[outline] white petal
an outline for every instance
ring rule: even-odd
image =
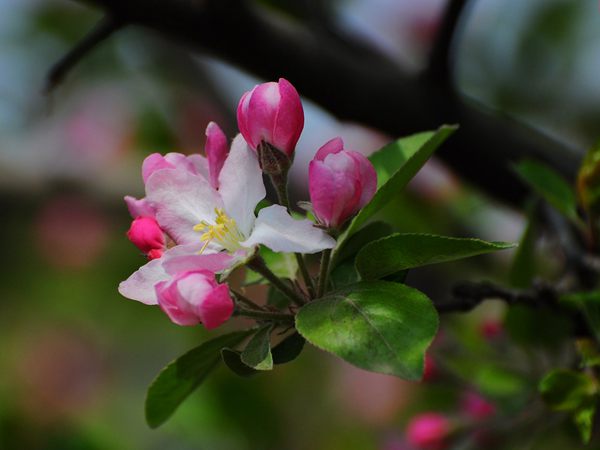
[[[236,221],[237,226],[244,236],[248,236],[255,220],[254,211],[257,204],[266,194],[261,171],[256,154],[247,144],[239,133],[232,142],[230,152],[219,175],[219,190],[224,206],[225,212]]]
[[[241,244],[246,247],[251,247],[262,243],[276,252],[314,253],[335,247],[336,241],[322,230],[315,227],[309,219],[297,220],[291,217],[285,208],[280,205],[273,205],[260,210],[251,237]]]
[[[222,208],[222,203],[217,193],[202,176],[192,174],[185,170],[177,169],[162,169],[152,174],[146,184],[147,198],[156,210],[156,218],[159,224],[177,244],[185,244],[199,242],[201,233],[193,230],[194,226],[203,221],[214,222],[215,216],[215,208]]]
[[[170,277],[163,268],[162,263],[162,257],[149,262],[136,271],[126,280],[120,283],[118,290],[123,296],[133,300],[136,300],[148,305],[157,305],[157,300],[154,286],[159,282],[169,279]]]

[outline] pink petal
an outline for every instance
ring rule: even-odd
[[[336,137],[327,142],[321,147],[319,149],[315,154],[314,159],[321,161],[323,161],[328,154],[334,154],[338,153],[343,150],[344,146],[343,141],[341,137]]]
[[[225,283],[217,286],[211,291],[208,294],[198,306],[198,313],[204,326],[208,329],[213,329],[225,323],[232,315],[234,308],[234,304],[230,296],[228,287]]]
[[[253,142],[250,137],[250,133],[247,122],[248,114],[248,108],[250,97],[251,92],[250,91],[243,94],[238,104],[237,113],[238,129],[239,127],[240,132],[251,148],[255,150],[257,146],[257,143]]]
[[[130,214],[134,219],[141,216],[149,217],[153,217],[156,215],[154,210],[146,199],[137,199],[131,196],[125,196],[124,199],[126,203],[128,210]]]
[[[142,177],[145,184],[149,177],[156,171],[161,169],[170,168],[174,168],[174,165],[168,162],[161,154],[157,153],[153,153],[144,159],[142,166]]]
[[[154,259],[143,266],[135,272],[126,280],[120,283],[118,290],[124,297],[150,305],[157,305],[157,300],[154,286],[159,282],[170,278],[163,268],[161,259]]]
[[[165,245],[164,233],[154,218],[150,217],[137,217],[132,223],[127,233],[128,238],[142,253],[147,254],[153,250],[163,250]]]
[[[284,78],[280,78],[278,83],[280,98],[274,125],[273,134],[273,145],[291,156],[300,137],[304,124],[304,114],[302,105],[299,94],[291,83]]]
[[[219,187],[219,175],[229,152],[227,138],[219,126],[214,122],[210,122],[207,127],[206,132],[206,140],[205,151],[207,156],[210,180],[212,187],[216,189]]]
[[[174,257],[164,262],[163,267],[167,273],[173,275],[180,272],[200,270],[201,269],[207,270],[214,273],[222,272],[230,266],[236,258],[226,252],[218,252],[220,253],[204,254],[197,254]]]
[[[275,120],[280,100],[280,96],[278,84],[274,82],[269,82],[258,85],[254,88],[250,95],[248,106],[246,123],[252,145],[257,145],[263,140],[267,142],[273,143],[273,132],[275,125]]]
[[[370,202],[377,190],[377,174],[371,162],[362,154],[358,152],[350,151],[348,153],[355,161],[357,169],[357,176],[361,184],[361,196],[357,207],[360,209]]]

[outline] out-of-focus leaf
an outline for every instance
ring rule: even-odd
[[[565,294],[561,296],[559,300],[563,303],[573,306],[582,311],[590,327],[594,333],[598,341],[600,342],[600,291],[589,291],[587,292],[580,292]]]
[[[596,342],[591,339],[585,338],[581,338],[576,341],[576,347],[578,352],[581,357],[581,368],[594,367],[600,367],[600,351],[598,350]]]
[[[438,323],[437,312],[429,299],[420,291],[401,284],[379,281],[373,282],[362,282],[330,293],[321,299],[312,302],[302,307],[296,317],[296,328],[308,341],[319,348],[330,352],[358,367],[375,372],[393,375],[410,380],[420,380],[423,373],[425,352],[436,334]]]
[[[567,217],[576,223],[581,223],[577,213],[577,204],[574,189],[557,173],[547,166],[541,163],[529,160],[521,161],[515,168],[520,177],[532,187],[536,193],[537,193],[555,208]]]
[[[225,365],[233,372],[238,375],[244,377],[248,377],[261,372],[250,367],[242,362],[241,357],[241,352],[228,348],[223,348],[221,352],[222,359]]]
[[[523,305],[513,305],[507,311],[504,323],[505,327],[512,339],[521,345],[527,346],[549,348],[555,348],[563,344],[572,332],[573,323],[569,316],[559,315],[552,311],[542,308],[533,308]]]
[[[509,276],[511,285],[518,288],[528,288],[531,284],[536,273],[535,254],[535,249],[538,233],[538,225],[535,210],[535,205],[531,204],[527,209],[527,224],[519,243],[519,245],[513,260]]]
[[[293,254],[286,253],[275,252],[263,246],[260,249],[259,253],[270,270],[279,277],[294,280],[298,270],[297,260]],[[244,284],[248,285],[260,283],[264,280],[262,275],[250,270],[247,270]]]
[[[220,352],[222,348],[237,345],[255,330],[244,330],[222,335],[206,342],[186,353],[169,364],[160,372],[148,389],[145,406],[145,412],[148,425],[152,428],[156,428],[166,421],[183,401],[203,382],[206,377],[217,365],[220,359]]]
[[[512,371],[499,367],[491,365],[485,365],[479,368],[471,375],[473,382],[482,393],[493,397],[504,397],[506,398],[521,394],[526,386],[526,380],[520,375]]]
[[[583,161],[577,176],[577,193],[581,205],[588,215],[588,222],[594,237],[600,236],[600,225],[599,221],[600,217],[600,141],[588,151]]]
[[[300,355],[304,347],[305,340],[299,333],[295,332],[288,336],[276,345],[272,350],[273,364],[284,364],[292,361]]]
[[[356,258],[356,267],[362,279],[367,280],[379,279],[407,269],[433,264],[451,261],[514,247],[514,244],[499,242],[487,242],[479,239],[467,238],[457,238],[426,234],[399,233],[369,243],[360,250]]]
[[[270,336],[273,326],[272,324],[265,324],[259,328],[253,337],[249,341],[245,349],[241,354],[241,361],[250,367],[257,370],[271,370],[273,367],[273,360],[270,345]]]
[[[596,383],[590,377],[585,374],[566,369],[557,369],[548,373],[541,381],[539,385],[539,390],[542,397],[547,404],[555,410],[564,411],[573,411],[579,408],[588,398],[596,393],[597,389]]]
[[[580,434],[581,439],[584,444],[588,444],[590,442],[592,433],[593,421],[596,409],[596,401],[593,399],[588,400],[590,401],[585,402],[583,406],[578,409],[573,415],[573,420]]]
[[[458,127],[454,126],[444,125],[434,132],[423,133],[400,139],[390,144],[373,154],[369,158],[376,170],[378,178],[378,189],[372,200],[357,214],[339,240],[341,242],[358,230],[364,223],[383,207],[397,194],[401,191],[421,168],[434,152]]]

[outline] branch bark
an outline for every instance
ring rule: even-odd
[[[91,0],[92,4],[123,21],[153,30],[172,40],[223,59],[264,79],[288,78],[301,93],[327,109],[340,119],[354,121],[379,129],[395,137],[437,127],[442,123],[459,123],[462,129],[441,149],[439,156],[467,180],[499,199],[520,206],[527,189],[511,170],[511,164],[523,157],[535,158],[547,163],[568,178],[573,179],[580,158],[579,154],[544,135],[500,116],[455,94],[455,90],[429,76],[411,77],[376,51],[367,56],[363,45],[358,46],[351,42],[342,42],[297,24],[285,23],[252,4],[238,0]]]

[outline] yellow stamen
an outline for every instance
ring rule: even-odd
[[[205,241],[200,253],[204,252],[210,242],[215,241],[228,251],[233,252],[237,250],[241,247],[239,242],[244,240],[244,236],[240,232],[237,227],[235,220],[231,218],[221,209],[215,207],[215,212],[216,216],[214,225],[204,220],[193,227],[193,231],[204,232],[200,237],[200,241]]]

